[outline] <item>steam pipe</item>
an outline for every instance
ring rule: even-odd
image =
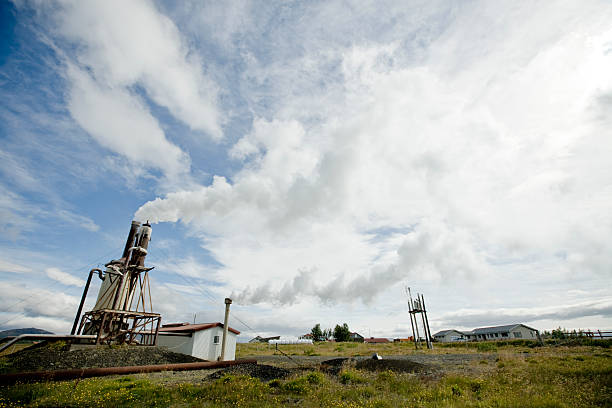
[[[141,224],[137,221],[132,221],[131,226],[126,243],[122,256],[122,258],[127,258],[127,257],[129,253],[129,248],[133,246],[132,243],[133,245],[134,238],[137,232],[137,231]]]
[[[84,304],[92,278],[94,272],[98,271],[100,277],[102,272],[99,268],[95,268],[90,270],[89,274],[83,293],[77,312],[71,332],[71,336],[75,334],[78,323]]]
[[[30,382],[60,380],[94,377],[100,376],[155,372],[166,371],[181,371],[219,368],[243,364],[257,364],[257,359],[245,359],[239,360],[212,362],[203,362],[136,366],[112,367],[99,368],[71,369],[47,371],[33,371],[18,373],[0,375],[0,385],[9,385],[18,382]]]

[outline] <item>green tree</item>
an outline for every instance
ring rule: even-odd
[[[313,337],[313,341],[319,341],[324,337],[319,323],[318,323],[311,329],[311,333]]]
[[[350,341],[350,335],[351,333],[347,324],[348,323],[343,323],[343,325],[342,326],[338,325],[335,326],[333,334],[335,340],[341,342]]]
[[[566,330],[561,328],[561,327],[556,328],[558,329],[553,329],[552,332],[552,338],[555,339],[563,339],[567,338],[566,331]]]
[[[329,340],[332,336],[332,332],[331,328],[330,328],[323,330],[323,336],[325,340]]]

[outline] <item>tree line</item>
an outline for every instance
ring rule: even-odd
[[[329,340],[333,338],[336,342],[350,341],[351,332],[346,322],[341,325],[337,324],[333,330],[330,328],[322,330],[320,324],[318,323],[311,329],[311,334],[313,338],[313,341],[325,341]]]

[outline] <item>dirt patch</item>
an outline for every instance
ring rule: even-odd
[[[37,371],[82,368],[134,366],[197,362],[205,361],[194,357],[170,351],[162,347],[137,346],[129,347],[116,347],[102,346],[91,348],[74,350],[70,351],[68,346],[61,342],[56,342],[22,350],[7,356],[2,357],[0,367],[0,373],[10,373],[28,371]]]
[[[423,364],[405,359],[401,360],[397,359],[384,359],[380,360],[366,359],[357,362],[354,368],[372,371],[381,371],[390,370],[396,372],[404,372],[421,373],[427,371],[427,367]]]
[[[249,363],[251,364],[244,364],[232,366],[217,371],[211,374],[206,378],[211,379],[218,379],[223,377],[228,374],[233,375],[245,375],[260,379],[262,381],[266,382],[275,379],[285,378],[294,373],[290,370],[274,366]]]
[[[425,373],[431,371],[432,367],[407,359],[383,359],[381,360],[361,358],[337,358],[328,360],[322,362],[320,367],[322,371],[335,375],[338,375],[342,369],[351,368],[361,369],[371,371],[382,371],[389,370],[397,372]]]

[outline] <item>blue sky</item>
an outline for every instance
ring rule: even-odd
[[[35,326],[58,332],[68,332],[88,269],[119,256],[131,219],[154,222],[149,263],[157,268],[153,272],[154,305],[166,321],[220,321],[224,296],[234,297],[235,326],[247,337],[268,334],[298,335],[320,322],[326,328],[345,321],[354,330],[387,337],[409,335],[404,285],[426,294],[432,330],[523,322],[544,330],[556,327],[604,329],[612,327],[611,254],[606,245],[612,237],[612,174],[610,133],[612,98],[612,6],[606,1],[496,2],[468,1],[452,4],[443,1],[375,2],[240,2],[1,1],[0,36],[0,329]]]

